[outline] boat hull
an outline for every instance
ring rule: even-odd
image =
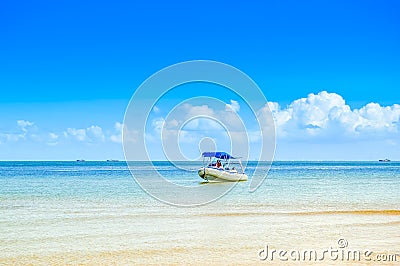
[[[225,170],[215,168],[211,168],[203,167],[198,170],[198,173],[201,178],[208,181],[219,182],[231,182],[246,181],[248,180],[248,176],[246,174],[242,173],[223,171]]]

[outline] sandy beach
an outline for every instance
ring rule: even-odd
[[[62,225],[64,232],[62,237],[44,237],[37,229],[38,225],[31,227],[36,238],[24,239],[24,243],[5,243],[7,247],[4,254],[4,247],[0,261],[2,265],[87,265],[166,264],[170,265],[183,264],[243,265],[266,264],[282,264],[281,258],[264,258],[258,254],[267,245],[272,249],[298,250],[302,252],[308,248],[319,252],[319,260],[324,249],[335,248],[339,250],[337,241],[339,236],[349,242],[345,250],[372,250],[377,254],[396,254],[399,241],[398,229],[400,224],[400,212],[369,211],[364,213],[355,212],[337,213],[298,213],[294,214],[244,213],[216,213],[214,209],[208,213],[183,212],[178,210],[176,214],[156,214],[139,216],[132,214],[122,215],[111,211],[105,218],[100,215],[93,221],[74,219]],[[324,265],[338,263],[360,265],[377,263],[360,260],[352,261],[354,257],[334,260],[327,256],[324,260]],[[309,264],[315,259],[296,257],[298,261]],[[291,264],[297,262],[289,258],[285,263]],[[50,233],[62,230],[54,226]],[[95,229],[94,221],[103,224]],[[72,228],[82,228],[80,234]],[[10,251],[10,247],[17,248],[21,250]]]

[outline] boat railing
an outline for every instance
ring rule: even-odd
[[[224,170],[228,171],[232,170],[237,172],[238,173],[239,173],[238,169],[235,166],[231,167],[231,165],[239,165],[241,170],[241,174],[244,174],[244,170],[245,170],[241,161],[240,157],[236,157],[235,159],[223,159],[222,158],[223,162],[221,165],[221,167],[216,167],[216,162],[213,160],[217,158],[209,157],[204,157],[203,155],[203,167],[209,167],[220,170]]]

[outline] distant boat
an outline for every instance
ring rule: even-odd
[[[108,159],[107,162],[119,162],[119,160],[112,159]]]
[[[83,159],[79,159],[75,161],[79,162],[85,162],[85,160]]]
[[[388,162],[392,161],[390,160],[386,158],[387,159],[380,159],[379,162]]]
[[[244,169],[242,164],[240,158],[234,157],[224,152],[202,152],[203,162],[203,167],[198,170],[198,174],[200,177],[208,182],[212,181],[215,182],[228,182],[247,181],[249,177],[244,173]],[[239,171],[235,167],[240,167]]]

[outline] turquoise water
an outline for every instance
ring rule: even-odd
[[[400,196],[399,188],[400,182],[400,162],[381,163],[377,162],[274,162],[268,175],[260,188],[254,193],[248,193],[248,182],[239,183],[224,197],[220,201],[233,201],[237,204],[251,204],[268,206],[275,211],[306,209],[395,209],[399,208]],[[149,197],[138,185],[132,177],[125,162],[0,162],[0,191],[1,207],[3,211],[15,207],[16,201],[27,199],[37,199],[112,200],[128,202],[154,202],[153,198]],[[170,181],[180,185],[191,186],[198,186],[201,180],[196,172],[200,165],[196,163],[186,163],[185,168],[192,171],[186,171],[178,169],[168,162],[154,162],[156,169]],[[142,162],[133,162],[132,167],[140,174],[152,180],[149,163]],[[246,169],[250,178],[256,166],[256,162],[249,162]],[[260,163],[259,167],[268,171],[268,165]],[[207,185],[211,190],[213,185]]]
[[[396,233],[400,222],[398,211],[393,214],[389,210],[400,210],[400,162],[274,162],[267,177],[259,189],[250,194],[248,189],[250,181],[237,183],[226,195],[214,202],[202,206],[186,208],[167,205],[146,194],[135,182],[125,162],[0,162],[0,263],[12,265],[16,262],[27,264],[78,264],[93,260],[93,265],[102,264],[105,255],[111,264],[117,259],[130,262],[133,257],[137,263],[155,263],[155,257],[173,263],[190,262],[194,256],[199,256],[205,261],[223,262],[227,259],[238,262],[247,261],[251,265],[257,258],[255,252],[267,242],[285,248],[300,245],[315,247],[331,245],[341,237],[346,237],[353,244],[386,251],[399,246],[400,236]],[[154,162],[155,167],[170,181],[184,186],[202,186],[211,191],[227,184],[201,184],[196,171],[200,165],[196,163],[185,163],[186,172],[166,162]],[[151,185],[155,179],[148,163],[136,162],[131,164],[138,174],[148,177]],[[249,162],[246,170],[250,177],[256,166],[256,162]],[[229,251],[236,247],[241,247],[232,258]],[[268,171],[268,164],[260,164],[261,169]],[[205,249],[211,242],[215,246]]]

